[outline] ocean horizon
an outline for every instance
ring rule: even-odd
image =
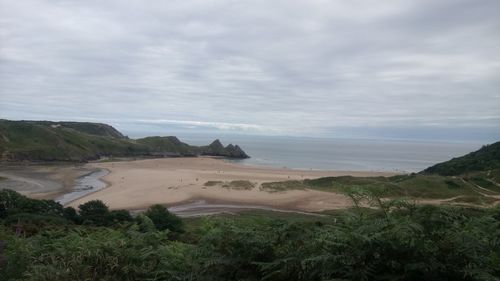
[[[357,171],[412,172],[417,172],[437,163],[449,160],[452,158],[461,156],[478,149],[486,143],[475,142],[458,142],[411,140],[367,139],[346,139],[303,137],[266,136],[234,135],[214,136],[202,134],[204,135],[178,135],[180,140],[192,145],[207,145],[217,137],[225,145],[231,143],[239,145],[251,158],[247,159],[230,161],[247,165],[274,167],[279,168],[324,170]]]

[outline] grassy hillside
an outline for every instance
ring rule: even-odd
[[[0,120],[0,160],[5,161],[85,161],[97,159],[102,156],[114,156],[118,157],[141,156],[192,156],[202,154],[240,158],[246,155],[242,150],[240,154],[230,154],[234,146],[230,145],[215,153],[204,153],[206,147],[195,147],[181,142],[175,137],[151,137],[135,140],[129,139],[114,128],[106,124],[94,123],[70,122],[28,121],[16,121]]]
[[[56,127],[63,126],[61,127],[69,128],[73,129],[77,131],[93,135],[108,137],[117,138],[121,139],[126,137],[124,136],[117,130],[113,127],[109,125],[100,123],[80,122],[63,122],[41,121],[25,121],[26,123],[31,124],[47,126]]]
[[[182,142],[175,137],[172,136],[168,137],[161,137],[156,136],[152,137],[148,137],[136,140],[136,143],[151,148],[152,154],[156,153],[160,155],[177,155],[192,156],[196,155],[196,148],[187,144]]]
[[[448,161],[434,165],[424,170],[423,173],[445,175],[459,175],[472,172],[486,171],[500,169],[500,141],[492,144],[483,146],[481,149],[460,157],[454,158]]]
[[[476,197],[478,203],[487,202],[492,203],[481,193],[486,191],[479,189],[473,184],[458,178],[447,177],[436,175],[427,175],[413,174],[411,175],[405,175],[389,177],[354,177],[350,176],[328,177],[298,181],[272,182],[263,184],[261,188],[270,191],[282,191],[292,189],[314,189],[332,192],[342,192],[353,188],[371,191],[386,197],[397,198],[401,197],[443,199],[459,196],[463,196]],[[490,194],[495,194],[494,189]]]

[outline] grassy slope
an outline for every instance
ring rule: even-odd
[[[101,155],[113,154],[128,155],[132,155],[144,153],[148,151],[147,147],[133,143],[132,141],[125,138],[121,138],[97,135],[79,131],[71,127],[59,126],[48,126],[43,124],[7,121],[0,121],[0,152],[4,158],[11,158],[19,160],[55,160],[78,161],[94,159]],[[100,126],[104,124],[94,124]]]
[[[144,156],[194,156],[202,153],[205,147],[191,146],[180,141],[175,137],[149,137],[136,140],[129,139],[109,125],[97,123],[71,122],[27,121],[16,121],[0,120],[0,160],[80,161],[84,161],[96,159],[102,156],[127,157]],[[221,148],[222,153],[230,152],[231,146]],[[233,155],[226,156],[239,157]],[[219,155],[206,153],[210,155]]]
[[[196,148],[189,145],[185,143],[181,142],[175,137],[162,137],[157,136],[153,137],[148,137],[136,140],[137,143],[149,147],[153,151],[160,153],[174,153],[182,155],[195,155]]]
[[[461,195],[476,195],[477,193],[473,186],[458,179],[437,176],[417,175],[402,175],[404,176],[384,177],[354,177],[350,176],[330,177],[326,177],[315,179],[307,179],[303,181],[290,181],[278,183],[266,183],[261,186],[265,189],[275,190],[286,189],[302,189],[307,188],[320,190],[324,191],[341,192],[350,187],[357,187],[377,190],[391,197],[399,197],[403,196],[414,197],[437,198],[446,198]]]
[[[106,124],[99,123],[81,122],[64,122],[42,121],[21,121],[28,124],[57,127],[60,126],[73,129],[77,131],[92,135],[96,135],[100,136],[116,138],[126,138],[117,130],[111,126]]]
[[[326,177],[315,179],[308,179],[301,181],[291,181],[266,183],[262,184],[261,189],[269,191],[282,191],[292,189],[313,189],[331,192],[344,192],[351,188],[356,188],[370,190],[380,194],[385,197],[395,198],[402,197],[417,198],[444,199],[460,196],[454,202],[461,203],[490,204],[496,200],[484,195],[499,195],[500,189],[496,188],[488,189],[492,192],[485,191],[468,181],[458,177],[450,177],[435,175],[427,175],[413,174],[411,175],[405,175],[389,177],[353,177],[349,176],[331,177]]]
[[[462,175],[467,173],[500,169],[500,141],[492,144],[484,146],[480,149],[463,156],[455,158],[445,162],[437,164],[424,170],[423,173],[430,174],[449,175]]]

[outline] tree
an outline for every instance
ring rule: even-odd
[[[125,210],[112,210],[114,211],[110,211],[107,216],[107,222],[111,224],[124,222],[128,222],[133,220],[132,216],[130,215],[129,211]]]
[[[79,212],[82,219],[84,223],[89,224],[93,224],[102,226],[107,225],[108,216],[109,212],[109,208],[103,202],[99,200],[92,200],[80,205],[79,206]]]
[[[167,229],[174,232],[182,232],[182,220],[178,217],[167,210],[164,206],[157,204],[150,207],[144,214],[151,219],[158,230],[165,230]]]
[[[73,222],[77,224],[81,224],[82,223],[82,219],[80,215],[78,215],[77,211],[72,207],[67,207],[63,209],[63,214],[64,218]]]

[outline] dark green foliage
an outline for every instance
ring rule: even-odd
[[[424,170],[422,173],[445,175],[461,175],[467,173],[481,171],[486,171],[500,169],[500,141],[492,144],[484,146],[478,150],[461,157],[454,158],[445,162],[437,164]]]
[[[80,220],[84,223],[82,224],[101,226],[109,226],[120,223],[133,221],[133,218],[127,210],[116,210],[110,211],[108,207],[100,200],[93,200],[85,203],[79,206],[79,212]]]
[[[4,221],[4,225],[9,226],[13,229],[16,229],[17,225],[21,225],[21,236],[31,236],[37,234],[41,229],[45,228],[49,228],[56,225],[59,227],[66,226],[72,222],[58,216],[48,215],[41,215],[30,213],[18,213],[13,215],[8,216]]]
[[[82,219],[81,217],[73,207],[66,207],[65,209],[64,207],[63,214],[64,218],[72,222],[77,224],[81,224],[82,223]]]
[[[133,219],[127,210],[117,210],[109,211],[108,207],[103,202],[98,200],[90,201],[79,206],[80,214],[74,208],[70,207],[63,208],[62,205],[52,200],[37,200],[29,198],[11,190],[0,190],[0,218],[5,219],[4,223],[11,224],[16,223],[19,221],[24,224],[39,225],[43,220],[52,221],[59,220],[62,224],[72,223],[79,224],[83,223],[91,225],[102,226],[108,226],[125,222],[131,222]]]
[[[62,216],[63,212],[63,208],[62,205],[52,200],[39,200],[31,199],[16,192],[8,189],[0,190],[0,218],[4,217],[18,213],[31,213],[43,215],[47,215]]]
[[[479,209],[447,206],[419,206],[403,200],[382,201],[377,194],[363,188],[351,188],[347,193],[358,206],[370,206],[371,208],[358,207],[340,212],[331,217],[311,218],[307,220],[280,220],[264,216],[226,216],[194,219],[195,224],[186,226],[187,233],[178,234],[180,242],[171,241],[170,231],[157,231],[154,223],[148,216],[138,215],[134,223],[106,227],[66,224],[64,218],[20,213],[7,217],[0,229],[0,239],[4,241],[6,262],[0,265],[0,276],[5,280],[184,280],[211,281],[237,280],[304,281],[343,280],[496,280],[500,277],[500,207]],[[129,217],[122,211],[109,212],[102,202],[94,201],[85,207],[83,216],[109,214],[122,218]],[[11,225],[17,219],[31,222],[38,231],[17,237]],[[159,205],[148,209],[149,216],[163,218],[167,210]],[[69,209],[63,213],[74,213]]]
[[[142,214],[139,214],[136,218],[137,230],[144,233],[147,232],[153,232],[157,230],[156,227],[153,222],[150,218]]]
[[[107,218],[108,224],[112,225],[113,224],[125,222],[129,222],[133,221],[133,219],[129,211],[125,210],[113,210],[108,213]]]
[[[0,233],[7,241],[7,266],[0,273],[6,280],[17,278],[24,280],[45,280],[49,281],[68,280],[136,280],[152,279],[156,275],[164,276],[164,280],[175,280],[175,272],[171,269],[167,272],[161,272],[159,266],[166,263],[173,263],[171,256],[178,259],[190,248],[186,247],[178,247],[176,243],[167,241],[167,235],[159,232],[153,233],[140,233],[132,230],[124,232],[107,228],[91,229],[80,228],[63,232],[59,230],[46,230],[35,236],[28,238],[18,238],[8,234],[4,236],[5,230],[0,229]],[[183,273],[188,270],[184,268]]]
[[[102,225],[100,226],[108,225],[108,221],[109,209],[102,201],[98,200],[92,200],[80,205],[79,206],[79,213],[82,219],[84,224]]]
[[[173,232],[182,232],[183,228],[181,219],[175,215],[169,212],[164,206],[156,204],[150,207],[144,214],[146,216],[150,218],[154,224],[156,228],[161,231],[164,230],[169,230]]]

